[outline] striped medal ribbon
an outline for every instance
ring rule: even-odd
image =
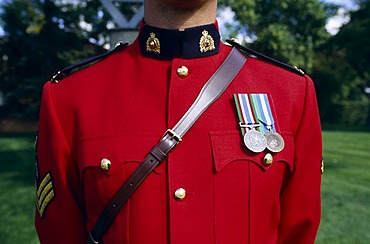
[[[245,146],[251,151],[256,153],[261,152],[265,150],[267,146],[267,141],[264,135],[259,131],[261,128],[261,124],[257,120],[253,111],[250,100],[248,94],[234,94],[233,96],[235,102],[239,120],[239,124],[243,138]]]
[[[261,126],[261,132],[265,135],[267,143],[267,149],[273,152],[279,152],[283,150],[284,146],[284,140],[281,135],[276,132],[275,124],[269,100],[267,94],[249,94],[251,103],[257,119],[261,122],[263,126]]]

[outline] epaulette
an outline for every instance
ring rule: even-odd
[[[67,67],[58,72],[57,74],[52,77],[50,81],[54,83],[57,83],[71,74],[71,73],[74,69],[82,67],[89,64],[103,59],[123,49],[128,46],[128,43],[118,42],[115,47],[115,48],[104,53],[87,59],[80,62]]]
[[[302,76],[305,74],[302,70],[294,66],[292,66],[274,59],[263,54],[257,52],[251,49],[241,45],[235,41],[233,40],[226,40],[226,42],[244,52],[252,55],[263,61],[267,62],[280,67],[287,70],[299,75]]]

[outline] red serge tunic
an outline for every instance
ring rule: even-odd
[[[173,243],[199,244],[210,243],[313,243],[320,221],[321,131],[313,82],[308,76],[299,75],[249,56],[245,65],[221,97],[202,115],[167,159],[152,172],[120,211],[103,238],[104,243]],[[106,205],[117,190],[135,169],[168,128],[172,128],[192,104],[202,87],[225,59],[232,48],[220,42],[217,29],[213,24],[189,29],[181,32],[145,26],[141,31],[138,39],[126,48],[89,67],[71,75],[58,83],[47,82],[44,88],[41,107],[37,149],[37,172],[36,176],[37,194],[35,224],[41,243],[83,243]],[[237,93],[252,94],[259,93],[268,94],[277,132],[284,138],[285,146],[281,152],[271,153],[266,150],[259,153],[253,153],[244,146],[233,96]],[[214,42],[215,48],[201,53],[199,43],[203,35]],[[185,198],[180,202],[173,194],[181,187],[187,192]],[[269,153],[274,157],[271,165],[266,165],[263,158]],[[177,70],[184,65],[189,71],[181,74]],[[110,166],[108,170],[103,164],[108,162]]]

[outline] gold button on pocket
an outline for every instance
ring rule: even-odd
[[[185,66],[181,66],[177,69],[177,73],[179,77],[185,77],[187,76],[189,71],[187,67]]]
[[[185,199],[186,195],[186,190],[183,188],[179,188],[174,192],[174,196],[175,200],[179,201],[183,201]]]
[[[111,161],[109,159],[105,158],[104,157],[101,161],[101,162],[100,166],[102,170],[107,171],[110,169],[111,165]]]
[[[263,161],[264,159],[264,164],[268,166],[272,164],[273,162],[273,156],[269,153],[267,153],[264,157]]]

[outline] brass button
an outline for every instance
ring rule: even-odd
[[[267,153],[264,157],[264,161],[265,165],[269,166],[270,165],[273,163],[273,156],[269,153]]]
[[[187,67],[185,66],[180,66],[177,70],[177,72],[178,76],[182,77],[186,77],[187,76],[189,71]]]
[[[323,158],[321,161],[321,169],[320,167],[321,171],[321,174],[325,173],[324,172],[325,164]]]
[[[174,198],[178,201],[183,201],[185,199],[186,195],[186,190],[183,188],[178,188],[174,193]]]
[[[105,158],[104,157],[101,161],[101,162],[100,166],[102,170],[107,171],[110,169],[111,165],[111,161],[109,159]]]

